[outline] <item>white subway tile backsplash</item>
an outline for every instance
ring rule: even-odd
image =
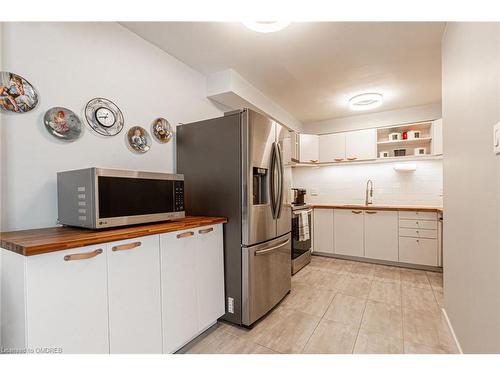
[[[357,204],[364,204],[366,181],[370,178],[374,183],[374,204],[424,205],[442,206],[443,181],[441,160],[412,161],[418,168],[412,172],[396,172],[393,167],[395,163],[371,164],[355,164],[328,166],[317,168],[293,168],[293,187],[301,187],[307,189],[306,200],[310,203]],[[316,190],[317,195],[310,195],[311,190]]]

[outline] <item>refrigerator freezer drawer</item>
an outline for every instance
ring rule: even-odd
[[[242,288],[242,293],[243,297],[242,302],[242,323],[247,326],[251,325],[274,307],[291,290],[291,235],[290,233],[270,241],[255,246],[242,248],[242,269],[243,273]]]

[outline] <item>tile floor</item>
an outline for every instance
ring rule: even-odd
[[[453,353],[453,345],[440,310],[443,297],[442,274],[317,256],[313,256],[311,263],[292,277],[292,291],[280,304],[250,330],[220,322],[182,349],[183,353],[247,354],[285,353],[351,353],[406,354]]]

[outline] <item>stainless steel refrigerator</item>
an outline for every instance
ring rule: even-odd
[[[204,215],[223,216],[229,218],[224,230],[226,313],[223,318],[234,323],[249,326],[268,312],[290,291],[291,285],[291,171],[284,161],[283,151],[289,136],[289,130],[277,122],[252,110],[245,109],[226,113],[223,117],[177,126],[177,173],[183,173],[185,178],[185,205],[187,215]]]

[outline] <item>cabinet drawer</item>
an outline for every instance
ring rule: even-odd
[[[437,237],[437,230],[430,229],[426,229],[404,228],[400,228],[399,231],[399,235],[401,236],[408,237],[425,238],[436,239]]]
[[[437,220],[437,213],[435,212],[410,211],[400,211],[399,214],[399,218],[402,219],[409,219],[414,220],[418,219],[423,220]]]
[[[416,264],[434,266],[438,266],[438,255],[437,257],[438,244],[436,239],[422,239],[406,237],[399,237],[399,261],[406,263]]]
[[[405,228],[424,229],[437,230],[437,221],[420,220],[416,220],[400,219],[399,222],[399,227],[401,228]]]

